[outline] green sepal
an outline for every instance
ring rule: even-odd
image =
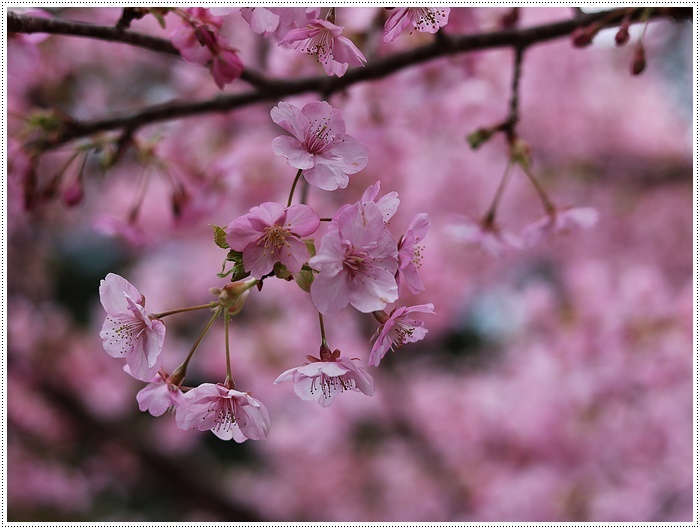
[[[305,244],[309,252],[311,258],[312,257],[316,255],[316,253],[315,244],[313,239],[306,239],[302,241],[305,243]]]
[[[230,247],[226,241],[226,234],[224,229],[216,225],[210,224],[214,229],[214,242],[221,248],[225,249],[229,249]],[[230,260],[227,256],[227,260]]]
[[[290,281],[293,279],[293,275],[289,272],[285,265],[277,261],[274,266],[273,271],[274,275],[278,278],[286,281]]]
[[[472,149],[475,150],[479,148],[480,146],[491,138],[495,131],[492,129],[480,128],[467,136],[467,141]]]
[[[306,292],[310,292],[310,288],[314,278],[313,272],[311,268],[306,265],[304,265],[301,270],[293,275],[295,281],[300,288]]]

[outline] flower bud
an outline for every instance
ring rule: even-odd
[[[646,64],[644,47],[640,44],[635,47],[634,57],[632,64],[631,71],[632,75],[639,75],[644,71]]]
[[[82,183],[78,180],[75,180],[63,190],[61,197],[63,202],[66,207],[72,207],[76,206],[81,203],[84,198],[84,192]]]
[[[230,315],[236,315],[241,311],[249,294],[249,290],[258,282],[257,279],[249,279],[251,280],[233,282],[227,283],[221,291],[218,298],[220,306],[221,306],[227,309]]]
[[[630,37],[629,32],[628,25],[622,25],[619,29],[615,36],[615,41],[617,46],[622,46],[628,42]]]
[[[592,25],[582,28],[578,28],[573,32],[571,37],[573,43],[575,47],[585,47],[591,44],[594,38],[598,31],[598,26]]]
[[[484,143],[490,139],[493,135],[495,131],[493,128],[480,128],[467,136],[467,141],[472,149],[476,150]]]

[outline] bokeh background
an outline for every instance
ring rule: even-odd
[[[647,69],[641,76],[631,77],[632,45],[614,47],[613,32],[602,32],[588,49],[575,49],[567,38],[528,48],[523,61],[519,134],[531,146],[535,172],[557,206],[596,207],[601,219],[593,229],[550,239],[530,250],[509,252],[499,260],[451,238],[447,226],[457,216],[477,218],[488,208],[508,159],[501,136],[472,151],[464,136],[506,117],[514,53],[506,49],[459,55],[403,70],[383,80],[357,84],[328,100],[343,112],[348,132],[370,146],[369,165],[334,194],[310,188],[307,201],[323,216],[331,216],[341,204],[357,201],[366,187],[381,179],[383,192],[397,191],[402,203],[389,228],[398,238],[414,213],[427,212],[432,220],[420,273],[427,290],[416,296],[402,295],[401,304],[434,303],[436,315],[424,318],[430,331],[425,341],[399,349],[370,371],[377,385],[374,397],[344,393],[328,409],[296,398],[290,385],[271,385],[275,377],[318,351],[317,315],[307,295],[290,283],[267,281],[262,292],[254,292],[232,328],[232,364],[238,388],[253,392],[269,408],[273,426],[268,441],[224,442],[208,432],[181,432],[170,414],[158,418],[139,412],[134,395],[143,386],[102,350],[98,334],[105,316],[98,299],[98,283],[109,271],[123,275],[143,293],[152,312],[208,302],[226,252],[214,245],[210,224],[225,225],[260,202],[286,199],[295,171],[271,153],[271,140],[284,132],[268,118],[273,103],[146,126],[136,132],[137,142],[113,168],[102,169],[111,147],[85,158],[83,203],[71,208],[59,198],[77,176],[82,155],[68,167],[57,197],[26,211],[21,192],[31,166],[22,146],[31,135],[30,117],[53,108],[81,120],[130,111],[172,99],[195,100],[216,96],[217,88],[206,70],[177,59],[122,44],[60,36],[35,39],[13,36],[8,39],[6,224],[7,228],[6,485],[8,521],[692,521],[692,240],[692,24],[661,21],[650,23],[645,38]],[[246,65],[281,78],[323,73],[316,61],[256,36],[235,12],[224,27]],[[430,35],[406,33],[390,45],[381,44],[381,8],[338,8],[338,22],[370,59],[430,41]],[[330,346],[366,361],[376,321],[348,308],[325,322]],[[516,235],[543,214],[536,192],[516,169],[498,211],[499,224]],[[172,370],[184,357],[209,316],[194,313],[168,317],[164,366]],[[224,380],[223,325],[215,325],[193,361],[186,383]],[[445,32],[459,34],[497,30],[506,8],[454,8]],[[46,185],[85,140],[40,156],[35,169],[40,185]],[[48,15],[112,25],[119,17],[119,8],[65,8]],[[528,27],[574,16],[570,8],[522,8],[520,26]],[[136,227],[127,233],[122,227],[146,180],[148,184]],[[178,218],[172,211],[173,182],[188,191]],[[132,29],[167,37],[154,21],[147,16]],[[311,95],[287,99],[298,105],[315,98]],[[226,92],[244,89],[235,82]]]

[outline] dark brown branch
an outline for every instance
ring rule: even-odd
[[[575,30],[605,20],[605,26],[616,26],[628,12],[628,7],[588,14],[572,19],[534,27],[463,36],[443,36],[430,44],[376,60],[362,68],[351,69],[342,77],[313,76],[295,80],[267,79],[259,73],[246,69],[242,78],[254,86],[255,90],[239,94],[225,95],[199,102],[187,102],[175,101],[146,108],[135,113],[67,124],[62,133],[36,146],[42,149],[49,149],[66,142],[98,132],[128,127],[133,130],[150,123],[180,118],[208,112],[227,111],[256,103],[308,92],[330,95],[357,83],[386,77],[400,70],[442,57],[468,52],[506,47],[523,50],[530,46],[569,35]],[[82,36],[126,43],[173,55],[178,54],[169,41],[129,31],[116,31],[112,28],[26,16],[8,13],[8,31],[13,32],[42,32]],[[648,13],[648,18],[692,19],[693,8],[658,7]],[[639,10],[633,18],[639,19]]]

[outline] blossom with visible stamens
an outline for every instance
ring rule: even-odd
[[[163,346],[166,328],[162,321],[150,318],[144,310],[145,298],[134,286],[121,276],[110,273],[100,283],[99,293],[101,302],[108,315],[100,333],[105,351],[115,358],[125,358],[130,374],[139,380],[148,381],[154,377],[160,368],[160,355]]]
[[[395,277],[398,266],[398,252],[396,242],[385,227],[382,213],[377,204],[370,202],[363,204],[358,202],[350,207],[342,207],[330,223],[327,234],[322,238],[316,255],[309,260],[309,266],[318,271],[310,290],[312,301],[321,314],[336,315],[349,303],[361,312],[370,312],[381,309],[398,298],[398,289]]]
[[[248,393],[235,390],[223,384],[204,383],[184,394],[182,403],[177,407],[176,420],[178,427],[184,430],[197,430],[204,431],[211,430],[215,435],[223,440],[234,440],[238,442],[243,442],[247,439],[259,440],[267,438],[270,428],[270,419],[267,409],[263,404]]]
[[[371,339],[376,340],[370,352],[369,365],[378,366],[381,360],[389,350],[395,350],[408,343],[412,343],[422,340],[428,332],[423,326],[423,321],[409,318],[408,314],[415,312],[434,314],[434,305],[430,303],[416,306],[396,308],[388,316],[382,311],[374,314],[382,323]]]
[[[430,224],[427,214],[421,213],[415,215],[411,220],[405,234],[400,240],[398,246],[398,251],[399,265],[396,277],[398,284],[401,276],[409,290],[415,295],[424,289],[424,286],[418,274],[418,269],[421,265],[423,246],[418,244],[424,239],[427,234]]]
[[[294,381],[294,392],[303,400],[314,400],[324,407],[330,406],[337,395],[345,391],[359,391],[368,396],[372,396],[374,392],[374,382],[372,378],[356,359],[340,358],[340,350],[335,350],[332,354],[327,346],[322,346],[320,357],[306,356],[310,363],[283,372],[273,383],[277,384],[289,380]]]
[[[421,32],[436,33],[439,29],[447,24],[450,12],[450,7],[422,7],[418,8],[404,7],[399,8],[395,8],[385,23],[383,41],[387,43],[396,39],[404,28],[412,24],[414,30]]]
[[[326,102],[316,101],[306,104],[302,109],[285,102],[281,102],[271,110],[271,116],[273,121],[294,136],[279,136],[272,141],[272,148],[275,155],[287,158],[289,165],[302,170],[305,180],[310,184],[328,191],[347,187],[350,174],[355,174],[364,168],[368,161],[368,150],[365,145],[350,135],[345,134],[345,124],[340,111],[332,107]]]
[[[346,37],[341,35],[344,28],[336,25],[327,20],[316,19],[310,22],[304,27],[290,30],[280,42],[280,44],[310,55],[315,55],[328,75],[335,75],[341,78],[346,72],[349,65],[362,66],[366,59],[362,52]]]
[[[236,219],[225,228],[227,242],[232,249],[242,252],[244,269],[258,280],[272,271],[276,262],[282,263],[291,273],[299,272],[309,257],[309,251],[306,245],[301,239],[314,233],[320,225],[320,220],[311,207],[301,204],[296,204],[286,208],[281,203],[267,202],[251,209],[249,213]]]

